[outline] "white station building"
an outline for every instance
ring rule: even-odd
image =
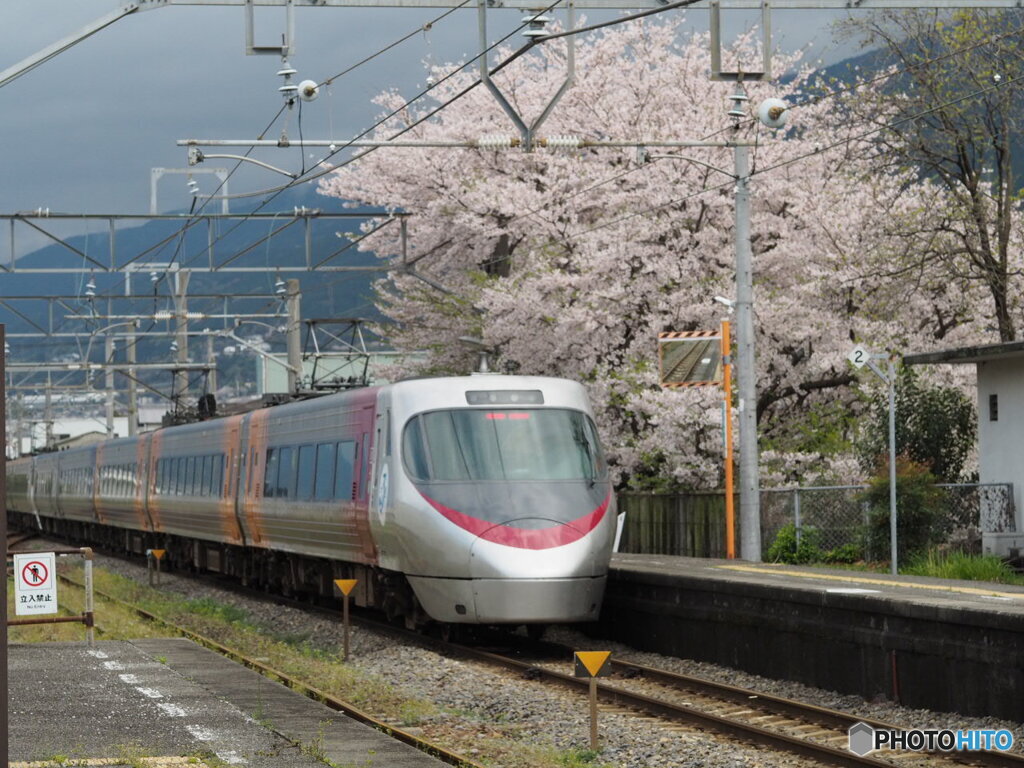
[[[978,452],[980,482],[1012,485],[1015,531],[983,531],[983,553],[1006,556],[1017,550],[1019,555],[1024,555],[1024,340],[1006,343],[969,347],[904,356],[903,363],[911,365],[936,364],[975,365],[977,373]]]

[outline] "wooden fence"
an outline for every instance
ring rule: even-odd
[[[720,491],[668,495],[649,493],[622,492],[617,495],[619,510],[627,512],[620,548],[621,553],[658,554],[721,558],[725,558],[725,493]],[[739,541],[738,518],[735,541]]]

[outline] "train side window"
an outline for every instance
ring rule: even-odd
[[[416,417],[409,422],[405,430],[404,449],[404,459],[414,478],[425,479],[431,477],[427,461],[427,453],[424,447],[424,441],[420,417]]]
[[[267,457],[265,465],[264,486],[264,497],[270,498],[276,496],[276,490],[278,469],[279,453],[278,449],[270,448],[267,452]]]
[[[186,467],[185,474],[185,484],[184,495],[195,495],[196,477],[196,460],[194,456],[185,457],[185,463]]]
[[[355,441],[343,441],[338,444],[336,456],[334,494],[335,498],[350,500],[355,499],[354,470],[356,447]]]
[[[214,457],[213,477],[214,485],[214,490],[213,495],[216,497],[224,497],[224,488],[225,456],[221,454]]]
[[[314,496],[315,500],[325,500],[330,498],[334,489],[336,448],[334,443],[325,443],[316,445],[316,468],[315,473]]]
[[[277,490],[277,496],[283,498],[294,498],[296,486],[296,473],[297,457],[295,448],[291,446],[285,446],[280,449],[280,453]]]
[[[202,480],[201,495],[206,496],[211,496],[213,487],[213,455],[208,455],[203,457],[202,461],[203,469]]]
[[[313,494],[314,474],[315,470],[314,455],[314,446],[310,444],[299,446],[297,457],[296,498],[304,500],[311,499]]]

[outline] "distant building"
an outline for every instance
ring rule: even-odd
[[[1011,483],[1014,508],[1015,532],[982,533],[984,553],[1005,556],[1014,548],[1024,555],[1024,340],[1007,343],[970,347],[904,356],[903,363],[911,365],[934,364],[969,364],[977,367],[978,450],[980,483]]]
[[[66,443],[82,436],[99,432],[106,440],[105,420],[102,416],[90,417],[58,417],[52,420],[52,438],[55,446]],[[10,433],[9,445],[18,447],[18,455],[27,455],[45,449],[47,433],[46,422],[40,419],[31,419],[20,425],[14,420],[7,425]],[[128,419],[120,416],[113,419],[114,437],[123,437],[128,435]],[[15,433],[20,439],[14,438]],[[8,457],[14,457],[12,452]]]
[[[55,441],[53,447],[58,452],[103,442],[108,439],[105,431],[94,431]]]

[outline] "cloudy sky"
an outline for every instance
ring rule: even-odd
[[[182,138],[252,138],[262,130],[281,106],[277,56],[245,56],[243,8],[186,6],[157,8],[127,17],[0,89],[0,213],[47,207],[54,211],[97,213],[144,213],[148,211],[151,167],[180,168],[187,166],[185,149],[174,146]],[[411,95],[424,78],[422,61],[451,62],[471,56],[478,48],[475,10],[462,10],[342,79],[302,112],[305,137],[343,139],[366,129],[376,113],[370,98],[387,87]],[[298,8],[295,53],[290,61],[301,79],[324,81],[439,15],[444,11],[352,8]],[[4,0],[0,5],[0,69],[5,69],[117,7],[117,0]],[[833,44],[830,25],[843,11],[776,11],[773,16],[777,46],[787,50],[813,44],[813,56],[832,62],[851,53]],[[168,176],[159,185],[159,206],[164,211],[186,208],[190,202],[184,177]],[[265,9],[257,14],[257,43],[275,43],[284,27],[284,11]],[[498,9],[488,14],[491,37],[501,36],[519,24],[520,12]],[[275,185],[282,177],[251,171],[232,180],[232,192]],[[758,21],[758,12],[725,12],[729,34]],[[261,159],[290,168],[298,165],[297,149],[268,151]],[[686,19],[695,29],[707,27],[707,11],[690,11]],[[297,138],[296,115],[292,116],[288,134]],[[204,189],[213,182],[207,177],[197,177]],[[588,13],[590,20],[605,18],[607,14]]]

